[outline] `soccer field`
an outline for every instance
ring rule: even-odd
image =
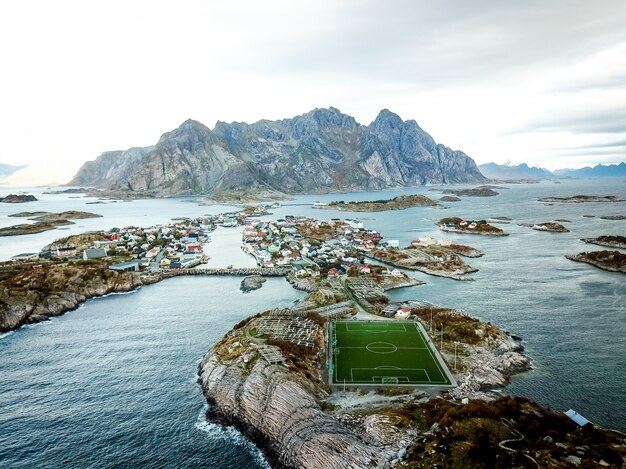
[[[449,371],[433,347],[421,325],[415,322],[387,321],[333,321],[330,326],[330,352],[332,357],[330,369],[332,384],[361,385],[415,385],[445,387],[454,386],[453,380]]]

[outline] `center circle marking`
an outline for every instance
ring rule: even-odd
[[[381,342],[374,342],[367,345],[366,348],[369,352],[381,354],[385,354],[392,353],[397,351],[397,347],[391,343]]]

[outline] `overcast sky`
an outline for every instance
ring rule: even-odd
[[[217,120],[250,122],[291,117],[318,107],[334,106],[368,125],[384,107],[417,122],[439,142],[467,153],[478,162],[526,162],[552,169],[626,160],[626,2],[622,0],[429,1],[413,0],[220,1],[102,0],[22,0],[0,2],[0,163],[30,164],[48,177],[69,178],[82,162],[93,159],[103,151],[155,144],[160,136],[191,117],[213,128]]]

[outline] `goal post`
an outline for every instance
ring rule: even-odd
[[[381,384],[398,384],[398,377],[382,377],[381,380]]]

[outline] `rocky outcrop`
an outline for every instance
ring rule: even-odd
[[[210,194],[237,191],[253,193],[261,191],[302,192],[326,192],[371,189],[439,183],[486,182],[473,160],[462,152],[452,150],[436,142],[412,120],[406,121],[384,109],[370,126],[364,126],[335,108],[318,109],[294,118],[277,121],[263,120],[253,124],[218,122],[213,130],[193,120],[186,121],[178,128],[163,135],[154,147],[106,153],[81,168],[70,184],[154,194]]]
[[[255,290],[260,289],[264,282],[265,284],[266,279],[260,275],[252,275],[244,278],[241,283],[240,290],[245,293]]]
[[[149,276],[141,276],[137,273],[112,271],[98,265],[82,266],[63,264],[48,265],[34,264],[10,264],[0,269],[0,332],[7,332],[18,328],[25,324],[40,322],[74,309],[88,299],[112,293],[128,292],[142,285],[154,282]]]
[[[275,468],[338,469],[382,468],[388,466],[394,454],[378,445],[364,442],[340,422],[323,411],[309,383],[290,372],[282,365],[271,365],[262,359],[258,359],[249,373],[236,366],[222,364],[213,350],[207,354],[199,365],[200,383],[209,405],[208,417],[227,425],[234,425],[259,446]]]
[[[611,251],[604,250],[600,251],[583,252],[573,256],[571,255],[566,255],[565,257],[573,261],[586,263],[606,271],[615,272],[626,273],[626,255],[618,251]]]
[[[604,235],[594,238],[584,238],[580,240],[586,243],[602,246],[622,249],[626,249],[626,237],[617,235]]]
[[[599,202],[622,202],[626,200],[623,197],[611,195],[605,196],[579,195],[568,197],[547,197],[539,199],[540,202],[555,203],[576,203]]]
[[[463,359],[463,371],[454,375],[457,380],[458,387],[451,391],[452,396],[459,398],[469,397],[474,398],[482,398],[486,396],[484,391],[501,388],[507,385],[510,381],[511,376],[532,369],[532,361],[523,353],[523,348],[520,340],[500,331],[496,336],[488,338],[485,344],[463,344],[463,350],[465,355]],[[445,354],[448,363],[453,363],[454,357],[450,352]]]
[[[532,225],[532,229],[538,231],[559,232],[569,232],[569,230],[559,223],[553,222],[545,222],[541,223]]]
[[[363,212],[373,212],[391,210],[402,210],[413,207],[430,206],[440,208],[444,208],[441,204],[425,196],[416,194],[404,195],[398,196],[392,199],[373,201],[362,201],[350,202],[336,201],[320,207],[329,209],[350,211]]]
[[[34,196],[32,195],[22,194],[16,195],[18,194],[9,194],[8,196],[4,197],[5,198],[0,197],[0,202],[7,203],[23,203],[28,202],[35,201],[39,200]]]

